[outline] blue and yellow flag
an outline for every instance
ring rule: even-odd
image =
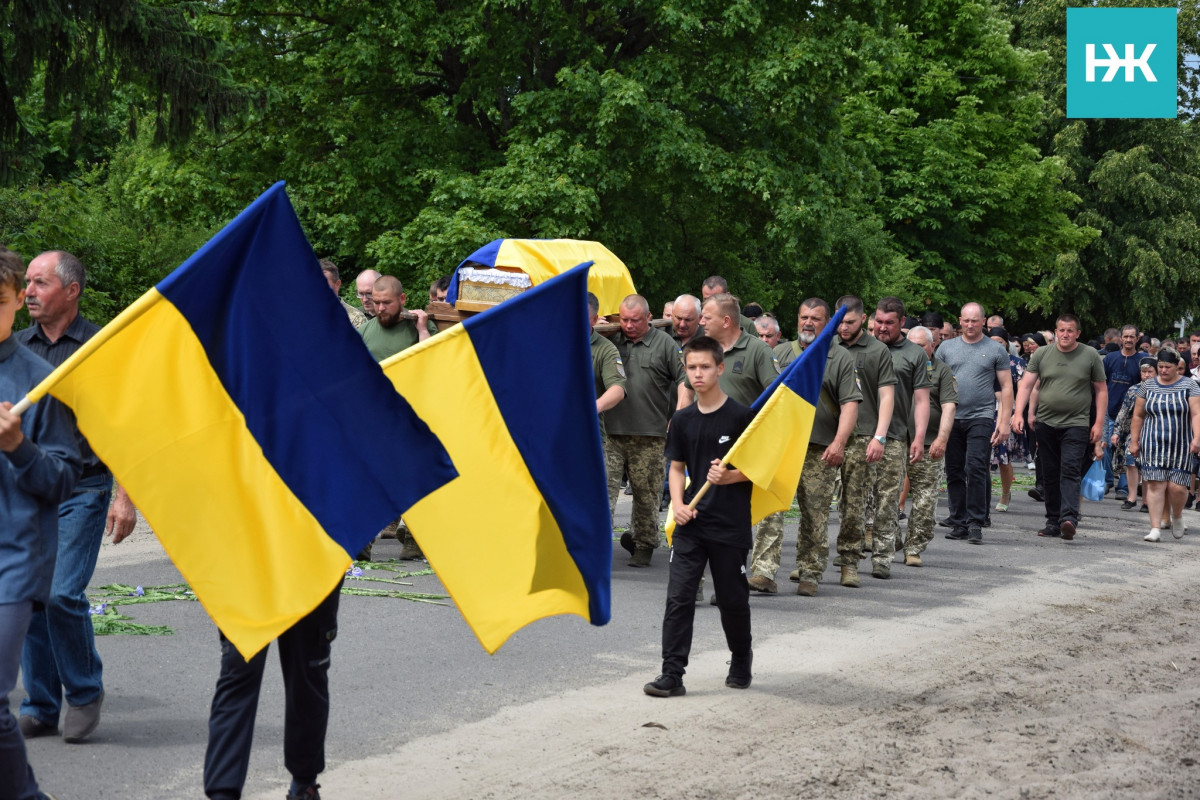
[[[750,407],[758,413],[727,453],[723,461],[734,466],[752,482],[751,515],[754,524],[771,514],[789,509],[799,484],[821,390],[829,349],[846,310],[843,305],[812,343],[779,374]],[[675,525],[671,518],[667,526],[668,540],[672,536]]]
[[[609,621],[612,545],[605,474],[593,385],[586,297],[588,264],[582,264],[381,363],[384,371],[448,449],[460,477],[416,503],[403,518],[483,647],[491,654],[522,626],[549,615],[576,614],[599,626]]]
[[[636,292],[627,266],[603,244],[594,241],[563,239],[497,239],[478,249],[461,262],[453,275],[446,299],[452,304],[457,300],[459,291],[459,268],[473,264],[494,268],[516,269],[526,273],[535,286],[584,262],[593,262],[588,274],[588,288],[599,300],[599,315],[617,314],[621,301]]]
[[[338,585],[352,557],[400,512],[456,475],[445,449],[378,369],[326,282],[280,182],[265,193],[180,267],[118,316],[29,395],[34,403],[48,392],[74,410],[81,430],[130,495],[218,627],[245,657],[251,656],[310,611]]]

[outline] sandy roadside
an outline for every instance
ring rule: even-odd
[[[343,763],[321,775],[322,793],[330,798],[650,798],[1051,797],[1200,797],[1200,603],[1194,595],[1200,576],[1200,551],[1184,542],[1164,545],[1150,560],[1118,579],[1058,570],[988,592],[963,607],[917,615],[902,623],[853,618],[836,628],[814,628],[756,641],[754,686],[744,693],[723,688],[726,653],[694,653],[685,697],[664,700],[645,697],[640,688],[652,672],[512,707],[482,721],[409,742],[387,755]]]

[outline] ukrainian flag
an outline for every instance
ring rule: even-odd
[[[497,239],[478,249],[461,262],[452,277],[446,300],[452,304],[457,301],[459,288],[459,269],[474,264],[486,267],[520,270],[529,276],[531,283],[535,286],[582,263],[592,262],[588,274],[588,288],[599,300],[599,315],[617,314],[621,301],[626,297],[636,293],[629,270],[622,261],[602,244],[592,241],[564,239]]]
[[[28,395],[34,403],[48,392],[74,410],[82,433],[127,490],[218,627],[247,659],[310,611],[338,585],[352,557],[393,518],[456,475],[445,449],[378,369],[325,280],[280,182],[272,187],[179,268],[122,313]]]
[[[417,502],[403,517],[442,582],[484,648],[492,654],[518,629],[537,619],[556,614],[576,614],[600,626],[610,617],[611,529],[599,426],[595,407],[586,298],[588,264],[582,264],[381,363],[385,373],[447,447],[460,477]]]
[[[750,407],[758,413],[727,453],[723,463],[734,465],[752,482],[751,517],[755,524],[771,514],[789,509],[799,484],[823,380],[829,349],[846,310],[843,305],[812,343],[803,350],[762,393]],[[675,524],[671,518],[667,526],[668,540],[672,536]]]

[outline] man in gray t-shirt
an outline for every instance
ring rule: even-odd
[[[984,313],[979,303],[968,303],[962,308],[959,320],[963,335],[942,342],[934,355],[951,369],[957,385],[958,403],[945,457],[948,497],[952,530],[946,537],[982,544],[981,528],[987,517],[990,450],[995,444],[1007,441],[1013,400],[1008,354],[1000,345],[985,336],[983,331]],[[1001,408],[997,416],[995,388],[998,381],[1001,394]]]

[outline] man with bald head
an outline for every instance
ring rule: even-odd
[[[989,463],[992,446],[1007,441],[1013,404],[1012,382],[1007,350],[984,334],[984,312],[980,304],[971,302],[963,306],[959,320],[961,336],[941,342],[935,357],[948,365],[955,378],[959,399],[945,457],[951,530],[945,537],[982,545],[982,528],[987,518],[990,480]],[[1001,406],[997,415],[995,392],[996,384],[1000,386]]]
[[[356,294],[362,306],[363,313],[368,319],[375,316],[375,312],[371,294],[374,283],[382,274],[376,270],[369,269],[361,271],[356,279]]]
[[[672,316],[676,342],[681,348],[698,335],[704,334],[701,316],[701,301],[693,295],[685,294],[678,297],[674,302]]]
[[[370,295],[375,316],[357,329],[375,360],[381,362],[436,333],[436,329],[424,310],[418,309],[409,312],[405,310],[406,295],[400,281],[393,276],[381,276],[373,284]]]
[[[670,335],[650,325],[650,306],[641,295],[629,295],[622,301],[619,311],[621,329],[612,339],[618,350],[626,375],[625,400],[605,412],[606,433],[605,450],[611,513],[614,517],[622,473],[628,472],[633,501],[630,530],[621,536],[621,544],[630,554],[629,567],[649,567],[659,543],[659,511],[662,491],[664,450],[668,421],[678,404],[679,386],[684,376],[679,348]]]

